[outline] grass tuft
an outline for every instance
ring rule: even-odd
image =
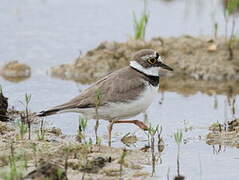
[[[234,13],[236,10],[239,4],[239,0],[228,0],[227,2],[226,9],[229,15]]]
[[[145,34],[147,25],[149,18],[149,14],[146,7],[146,1],[144,1],[144,10],[141,15],[139,19],[136,16],[135,12],[133,10],[133,15],[134,31],[134,39],[137,40],[145,40]]]
[[[22,121],[21,120],[17,120],[16,124],[19,130],[20,135],[20,139],[23,140],[25,135],[27,132],[27,127],[28,129],[27,125],[28,124],[26,124]]]

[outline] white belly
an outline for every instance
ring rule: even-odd
[[[132,117],[140,113],[145,111],[150,105],[157,94],[158,88],[159,87],[148,86],[145,90],[136,100],[133,100],[126,103],[111,103],[106,106],[98,108],[98,113],[99,119],[112,120],[120,119],[124,119]],[[95,119],[95,110],[94,108],[90,108],[88,109],[84,109],[77,111],[81,113],[89,119]]]

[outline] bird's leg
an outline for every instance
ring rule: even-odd
[[[142,122],[138,120],[118,120],[116,121],[110,121],[110,123],[108,127],[108,138],[109,136],[108,141],[108,145],[111,146],[111,140],[112,134],[113,124],[120,123],[132,123],[136,125],[140,128],[145,131],[148,130],[147,124],[146,126],[143,122]]]
[[[143,130],[148,130],[147,124],[146,126],[143,122],[142,122],[138,120],[117,120],[119,121],[114,121],[114,123],[132,123],[136,125]]]
[[[108,145],[111,146],[111,137],[112,133],[113,125],[115,121],[110,121],[110,124],[108,126]]]

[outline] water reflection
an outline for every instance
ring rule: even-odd
[[[237,24],[238,20],[237,16],[238,16],[239,5],[236,6],[238,7],[233,8],[234,5],[237,0],[209,0],[211,1],[203,0],[184,0],[180,2],[184,4],[184,8],[183,12],[185,21],[189,21],[192,19],[197,19],[198,23],[193,25],[200,29],[199,31],[204,32],[206,31],[209,32],[216,38],[218,37],[218,34],[225,36],[226,38],[231,36],[231,35],[235,33],[235,25]],[[205,18],[209,19],[210,21],[209,25],[207,26],[200,26],[200,22],[206,21],[205,20]],[[171,3],[172,5],[178,3],[175,1],[167,1],[167,3]]]
[[[232,117],[234,120],[236,118],[235,113],[236,115],[236,96],[237,95],[233,94],[233,89],[232,89],[230,94],[227,96],[227,100],[230,111],[231,111]]]
[[[218,101],[217,96],[218,95],[214,94],[214,109],[217,109],[218,107]]]
[[[212,145],[213,153],[213,154],[217,154],[221,152],[222,146],[220,145]]]
[[[3,79],[10,82],[15,83],[19,83],[20,82],[25,81],[31,77],[10,77],[2,76]]]
[[[159,105],[162,105],[164,100],[164,91],[161,91],[160,96]]]

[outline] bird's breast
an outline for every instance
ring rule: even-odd
[[[146,111],[146,110],[150,105],[153,101],[156,95],[157,95],[158,87],[150,86],[152,85],[147,85],[144,89],[138,96],[138,97],[133,100],[127,101],[128,102],[113,103],[113,102],[108,104],[108,105],[99,109],[99,113],[104,117],[105,115],[105,119],[124,119],[132,117],[142,112]]]

